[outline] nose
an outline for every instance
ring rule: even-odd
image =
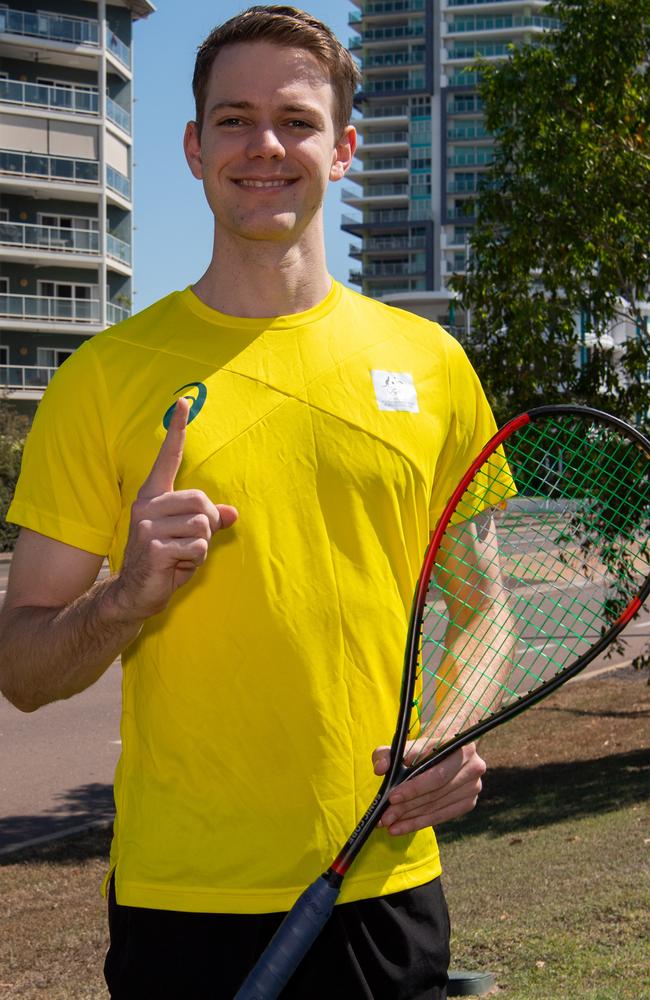
[[[271,125],[265,124],[261,124],[254,131],[249,140],[247,151],[249,157],[252,158],[258,157],[283,159],[286,155],[284,147],[275,130]]]

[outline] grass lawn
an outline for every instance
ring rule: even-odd
[[[453,929],[453,967],[493,972],[503,1000],[650,1000],[650,806],[650,690],[646,675],[631,671],[566,685],[557,695],[483,739],[482,752],[490,764],[479,806],[472,815],[439,830]],[[108,831],[97,831],[0,858],[0,997],[27,1000],[92,1000],[106,997],[101,969],[106,946],[105,907],[98,888],[105,869],[109,843]]]

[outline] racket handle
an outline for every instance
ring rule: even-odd
[[[257,962],[236,994],[234,1000],[276,1000],[298,966],[325,925],[332,911],[340,890],[340,885],[332,886],[323,874],[303,892],[286,916]]]

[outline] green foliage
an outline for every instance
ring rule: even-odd
[[[18,527],[6,523],[6,514],[14,492],[19,473],[24,443],[29,427],[29,421],[27,417],[20,415],[12,405],[0,397],[0,551],[7,551],[12,549],[18,534]]]
[[[650,407],[650,337],[639,308],[650,284],[650,0],[556,0],[544,12],[562,19],[562,28],[547,32],[541,45],[525,45],[500,65],[482,65],[486,126],[497,138],[493,160],[474,206],[478,220],[471,239],[471,257],[467,274],[451,281],[471,315],[472,331],[468,348],[500,421],[532,405],[565,401],[583,402],[644,422]],[[621,349],[612,347],[611,330],[624,319],[631,335]]]

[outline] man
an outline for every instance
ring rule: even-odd
[[[185,130],[185,155],[215,218],[211,264],[199,281],[90,341],[59,371],[39,408],[10,516],[22,526],[0,625],[0,684],[7,697],[25,712],[87,688],[123,653],[122,753],[115,782],[117,817],[107,881],[111,943],[105,971],[112,997],[231,997],[299,893],[332,859],[375,793],[394,725],[410,596],[429,533],[461,471],[494,429],[489,408],[459,345],[436,325],[363,298],[330,280],[323,244],[323,198],[328,182],[341,180],[352,161],[357,136],[349,122],[357,72],[349,55],[323,24],[292,7],[256,7],[214,30],[198,52],[194,81],[197,117]],[[433,825],[473,808],[485,765],[471,746],[393,794],[392,803],[346,880],[340,906],[285,993],[287,997],[432,998],[445,996],[448,926]],[[94,582],[105,554],[113,575]]]

